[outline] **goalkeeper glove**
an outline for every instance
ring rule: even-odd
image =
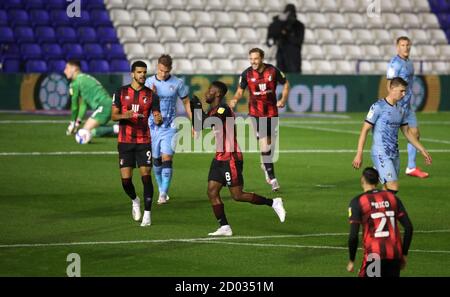
[[[81,123],[81,120],[77,120],[75,121],[70,121],[69,125],[66,131],[66,135],[70,135],[76,133]]]

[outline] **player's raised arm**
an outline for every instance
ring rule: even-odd
[[[421,153],[425,160],[426,165],[431,165],[432,161],[431,155],[429,154],[425,148],[411,133],[408,125],[405,125],[400,127],[400,128],[402,132],[409,142],[410,143]]]
[[[363,161],[363,154],[365,143],[367,138],[368,132],[372,129],[373,125],[367,122],[364,122],[364,123],[361,130],[358,142],[357,152],[352,163],[352,164],[355,169],[359,169],[362,165]]]

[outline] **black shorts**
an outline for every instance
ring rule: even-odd
[[[382,259],[380,262],[380,277],[399,277],[400,275],[400,271],[401,261],[398,259],[386,260],[388,259]],[[372,274],[374,270],[373,265],[373,261],[371,261],[363,264],[361,268],[360,275],[362,277],[368,277]],[[370,270],[370,274],[368,271],[366,270]]]
[[[120,168],[131,167],[133,168],[138,167],[152,167],[152,161],[151,144],[145,144],[123,143],[118,143],[119,160],[119,164]]]
[[[276,135],[276,131],[278,128],[278,117],[257,117],[251,116],[252,123],[257,139],[274,136]]]
[[[216,181],[220,183],[224,186],[232,187],[237,186],[243,186],[244,184],[242,172],[243,170],[243,160],[238,160],[220,161],[213,158],[210,169],[208,177],[208,181]]]

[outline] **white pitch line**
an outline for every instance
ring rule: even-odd
[[[329,132],[343,133],[348,134],[358,135],[361,133],[358,131],[352,131],[340,129],[329,128],[325,128],[310,126],[299,125],[285,124],[281,123],[281,125],[286,127],[313,130]],[[450,141],[427,138],[420,138],[421,141],[437,143],[450,144]]]
[[[62,123],[66,124],[69,122],[66,120],[0,120],[0,124],[52,124],[56,123],[58,124]]]
[[[79,151],[70,151],[68,152],[0,152],[0,157],[3,156],[67,156],[90,155],[117,155],[117,151],[85,151],[87,152]],[[278,153],[287,154],[333,154],[352,153],[356,153],[356,150],[352,149],[299,149],[293,150],[278,150]],[[214,151],[202,151],[198,152],[194,151],[184,151],[180,152],[177,152],[177,154],[214,154]],[[428,152],[433,153],[450,153],[450,149],[429,149]],[[255,151],[244,151],[244,153],[259,153],[259,151]],[[408,150],[400,150],[401,153],[406,153]],[[364,153],[370,153],[370,150],[365,150]]]

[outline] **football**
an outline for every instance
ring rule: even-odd
[[[92,137],[92,136],[89,130],[85,129],[79,129],[75,135],[75,139],[78,144],[85,144],[89,143]]]

